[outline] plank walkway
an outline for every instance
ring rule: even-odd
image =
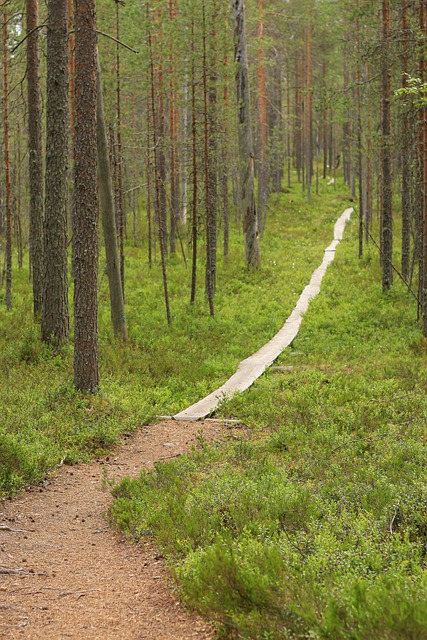
[[[219,388],[201,400],[173,416],[175,420],[197,421],[211,415],[224,400],[231,397],[236,393],[244,391],[251,386],[278,357],[285,348],[290,345],[298,333],[302,319],[308,308],[310,301],[319,293],[322,280],[330,263],[334,260],[336,248],[342,239],[346,223],[353,212],[353,208],[348,208],[341,214],[334,227],[334,238],[330,245],[325,249],[323,260],[321,264],[313,273],[309,283],[303,291],[295,307],[283,326],[275,336],[255,353],[241,362],[238,366],[237,371]]]

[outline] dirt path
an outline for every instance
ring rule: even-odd
[[[213,629],[182,606],[175,598],[169,582],[164,561],[152,545],[131,545],[109,529],[105,515],[111,500],[110,492],[103,489],[106,479],[118,479],[124,475],[136,476],[143,466],[152,466],[155,461],[172,457],[188,449],[201,431],[206,439],[220,439],[222,427],[216,422],[195,423],[169,421],[141,429],[113,451],[106,459],[90,464],[63,468],[42,488],[38,488],[0,505],[0,640],[21,638],[51,640],[73,639],[98,640],[113,640],[154,639],[158,640],[209,639],[214,637]],[[12,569],[19,571],[12,574],[6,572]]]

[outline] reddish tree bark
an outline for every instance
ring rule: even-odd
[[[9,63],[8,40],[8,12],[6,7],[3,12],[3,90],[4,144],[5,179],[6,211],[6,306],[9,311],[12,305],[12,217],[11,194],[11,179],[9,141]]]

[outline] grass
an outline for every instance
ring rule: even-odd
[[[268,225],[261,242],[262,268],[258,271],[249,271],[244,267],[243,240],[237,230],[233,228],[229,255],[226,259],[218,255],[218,278],[215,319],[209,316],[203,289],[203,259],[199,265],[198,297],[194,307],[189,304],[190,272],[179,255],[169,258],[168,271],[173,322],[171,328],[166,325],[159,260],[149,270],[146,246],[132,247],[130,240],[126,247],[126,308],[130,339],[127,344],[114,340],[110,324],[107,279],[102,280],[99,298],[99,327],[101,362],[101,389],[98,395],[83,395],[73,389],[72,341],[57,354],[39,341],[39,328],[33,324],[31,296],[27,268],[14,271],[13,294],[13,310],[5,311],[4,290],[0,293],[0,495],[8,495],[43,480],[49,470],[62,463],[70,464],[95,457],[108,450],[121,434],[128,432],[159,414],[173,414],[201,398],[224,382],[239,361],[257,349],[278,330],[291,309],[330,240],[335,219],[349,201],[342,186],[337,191],[324,185],[316,210],[309,210],[298,186],[272,200],[268,214]],[[203,242],[199,253],[203,257]]]
[[[357,257],[357,223],[354,219],[326,275],[321,294],[312,302],[295,342],[281,354],[278,364],[292,366],[292,370],[267,372],[252,388],[222,406],[220,415],[239,418],[248,428],[239,440],[227,439],[222,444],[203,444],[191,454],[173,462],[158,464],[153,472],[143,472],[137,481],[124,480],[115,490],[112,521],[136,540],[153,535],[167,555],[185,600],[216,622],[226,637],[266,639],[423,640],[427,637],[427,480],[425,463],[427,456],[427,371],[425,364],[427,341],[422,337],[413,300],[399,281],[387,295],[381,292],[377,250],[370,245],[360,261]]]

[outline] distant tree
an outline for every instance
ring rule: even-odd
[[[8,10],[4,7],[3,16],[3,114],[4,136],[4,151],[6,203],[6,306],[10,311],[12,304],[12,214],[11,191],[11,182],[9,130],[9,61],[8,26],[9,14]]]
[[[249,79],[245,25],[245,9],[243,0],[232,0],[234,35],[234,57],[236,65],[236,76],[239,148],[240,180],[240,190],[238,203],[241,213],[245,238],[245,247],[246,263],[248,267],[258,267],[260,263],[258,227],[255,202],[254,185],[254,153],[251,122]]]
[[[381,120],[382,142],[382,208],[381,212],[382,228],[382,250],[383,254],[382,267],[382,285],[384,292],[390,288],[393,280],[392,257],[393,242],[392,227],[392,183],[391,164],[392,160],[391,153],[391,113],[390,109],[391,93],[390,47],[391,25],[389,0],[382,0],[382,24],[383,44],[382,67],[382,103]]]
[[[107,266],[107,273],[109,284],[111,317],[114,333],[126,341],[127,335],[122,284],[120,273],[120,265],[116,229],[113,191],[108,146],[108,140],[105,119],[100,66],[98,60],[97,87],[97,140],[98,162],[98,176],[102,222]]]

